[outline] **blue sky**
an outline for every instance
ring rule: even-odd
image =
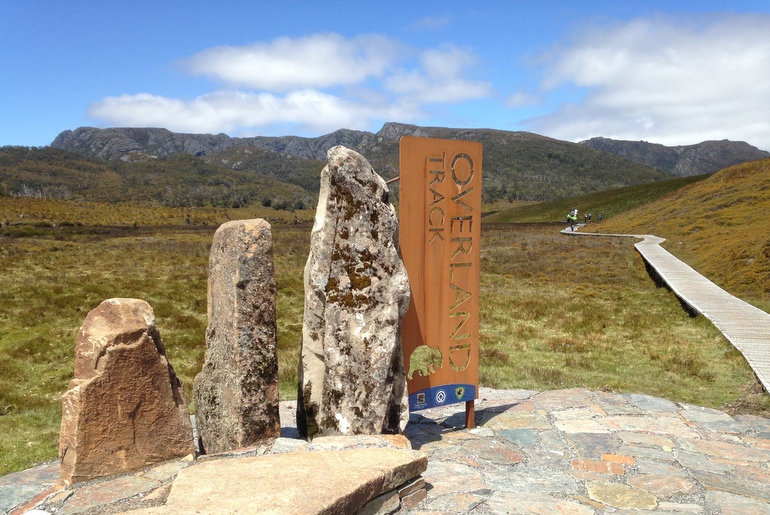
[[[770,151],[770,3],[766,1],[561,1],[391,2],[197,1],[88,1],[0,0],[0,145],[47,146],[60,131],[82,127],[164,127],[176,132],[225,133],[232,136],[283,135],[319,136],[340,128],[377,131],[387,120],[429,126],[523,130],[574,142],[596,136],[682,145],[713,139],[743,140]]]

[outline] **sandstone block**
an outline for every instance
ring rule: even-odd
[[[320,195],[305,274],[305,308],[298,394],[297,423],[301,435],[311,437],[317,434],[365,434],[398,433],[405,427],[408,417],[406,383],[400,337],[400,325],[409,303],[409,288],[406,270],[398,252],[397,237],[398,222],[384,181],[361,155],[339,145],[328,151],[328,165],[322,170]]]
[[[60,440],[61,478],[65,484],[125,472],[194,452],[191,423],[182,386],[167,358],[152,308],[145,301],[134,299],[108,299],[89,313],[79,331],[76,348],[75,375],[63,397]]]
[[[334,451],[298,452],[232,459],[210,459],[181,470],[174,482],[165,505],[131,512],[132,515],[206,513],[254,513],[334,515],[355,513],[373,499],[419,476],[427,469],[428,458],[420,452],[387,448],[369,448]]]
[[[280,436],[275,300],[276,296],[271,227],[264,219],[227,222],[215,232],[210,253],[208,299],[208,326],[206,336],[206,353],[204,365],[194,382],[194,395],[196,406],[196,423],[204,453],[216,453],[254,445],[259,441]]]

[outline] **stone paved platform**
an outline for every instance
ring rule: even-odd
[[[625,395],[578,389],[539,392],[519,390],[500,391],[482,388],[476,407],[476,429],[464,429],[464,404],[459,404],[413,413],[406,434],[413,448],[428,455],[428,468],[422,475],[427,485],[427,497],[414,507],[400,509],[400,514],[597,514],[605,513],[628,514],[770,514],[770,420],[753,416],[731,416],[720,411],[642,395]],[[161,504],[173,486],[174,472],[196,463],[178,461],[157,466],[142,472],[64,489],[52,485],[56,464],[0,477],[0,510],[16,514],[35,508],[52,513],[118,513],[125,507],[143,507]],[[284,437],[275,442],[272,452],[293,452],[308,444],[296,439],[291,406],[283,403]],[[258,513],[271,510],[266,506],[242,506],[242,513]],[[200,506],[200,513],[223,513],[214,505]]]
[[[410,513],[425,515],[435,513],[512,514],[679,513],[722,514],[770,514],[770,420],[761,417],[728,415],[720,411],[689,405],[681,405],[645,395],[622,395],[578,389],[541,392],[481,390],[475,430],[454,430],[464,421],[464,411],[452,406],[424,413],[425,418],[414,417],[406,433],[414,448],[429,454],[429,466],[423,477],[431,488],[425,501]]]

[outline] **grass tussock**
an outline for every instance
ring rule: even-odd
[[[671,293],[654,285],[630,241],[613,238],[571,238],[559,234],[560,224],[484,225],[482,239],[480,371],[482,385],[498,388],[522,388],[538,390],[584,386],[590,388],[643,393],[706,406],[754,410],[758,396],[751,398],[753,376],[747,364],[709,323],[688,316]],[[152,306],[170,360],[183,383],[190,403],[193,378],[204,364],[208,254],[216,223],[206,225],[162,224],[115,227],[82,225],[34,228],[36,232],[27,236],[0,234],[0,354],[0,457],[0,475],[56,457],[61,407],[60,398],[73,376],[75,336],[88,311],[109,297],[144,298]],[[305,289],[302,274],[308,254],[310,223],[279,223],[272,219],[277,295],[280,391],[283,400],[295,397]],[[49,200],[29,205],[24,210],[37,213],[50,208]],[[171,220],[182,221],[189,210],[164,210]],[[125,219],[141,218],[142,207]]]

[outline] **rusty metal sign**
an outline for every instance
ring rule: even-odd
[[[468,427],[472,427],[473,401],[478,397],[480,248],[481,228],[482,146],[477,142],[410,137],[402,137],[400,141],[400,249],[409,277],[411,292],[410,306],[402,324],[402,344],[406,368],[410,411],[466,401],[466,420]]]

